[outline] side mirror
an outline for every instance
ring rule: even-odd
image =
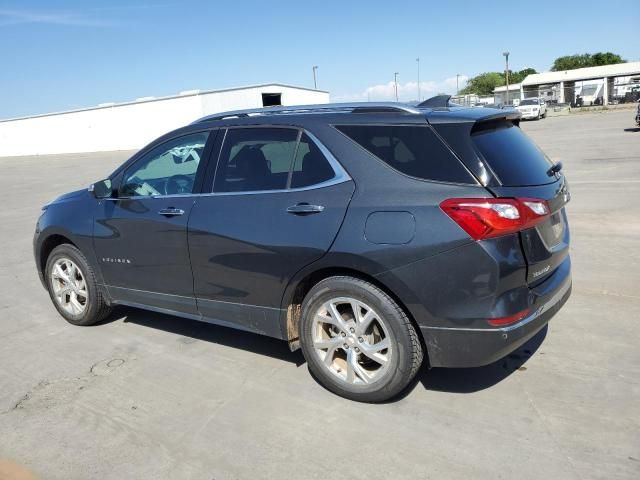
[[[88,187],[88,191],[92,192],[95,198],[101,199],[102,198],[108,198],[112,197],[113,193],[112,184],[110,179],[107,179],[96,182]]]

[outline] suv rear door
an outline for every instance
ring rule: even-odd
[[[355,187],[353,182],[326,148],[308,133],[293,127],[254,127],[230,128],[220,134],[217,139],[218,163],[211,161],[211,167],[215,167],[215,178],[209,184],[210,194],[202,195],[192,210],[188,228],[188,235],[195,294],[199,310],[203,317],[240,328],[276,337],[283,337],[280,324],[280,305],[284,289],[293,275],[302,268],[323,256],[331,245],[341,225]]]

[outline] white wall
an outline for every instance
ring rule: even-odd
[[[262,93],[281,93],[282,105],[325,103],[329,102],[329,94],[325,92],[295,88],[275,84],[210,92],[95,108],[78,111],[38,116],[13,120],[0,121],[0,156],[13,156],[138,149],[164,133],[190,123],[203,116],[224,111],[262,107]]]

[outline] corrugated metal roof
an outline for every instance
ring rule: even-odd
[[[554,72],[546,72],[528,75],[522,82],[522,86],[556,83],[563,81],[576,81],[607,77],[622,76],[626,76],[640,74],[640,62],[628,62],[624,63],[593,67],[589,67],[571,70]]]

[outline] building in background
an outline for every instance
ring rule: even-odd
[[[163,97],[144,97],[132,102],[120,103],[106,103],[93,107],[73,111],[61,112],[4,120],[0,120],[0,156],[12,156],[125,150],[138,149],[166,132],[190,123],[201,117],[223,111],[284,105],[320,104],[329,102],[329,93],[325,91],[274,83],[242,87],[204,91],[194,90],[182,92],[178,95]]]
[[[624,63],[554,72],[546,72],[528,75],[520,84],[510,85],[509,92],[510,104],[515,99],[538,97],[545,99],[549,103],[567,103],[575,106],[606,105],[613,103],[636,102],[640,96],[640,62],[628,62]],[[495,103],[504,103],[506,87],[502,86],[494,89]],[[517,85],[519,92],[514,91]]]

